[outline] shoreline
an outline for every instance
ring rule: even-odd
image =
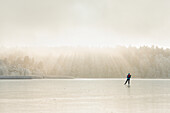
[[[0,79],[74,79],[74,77],[66,77],[62,76],[64,77],[60,76],[56,77],[52,76],[44,76],[46,77],[42,76],[8,76],[0,75]]]
[[[38,76],[0,76],[0,79],[42,79],[42,77]]]
[[[11,76],[7,75],[9,76],[4,75],[0,75],[0,80],[3,79],[68,79],[83,80],[91,80],[95,79],[96,81],[96,79],[101,80],[105,80],[103,79],[109,80],[116,79],[114,80],[118,79],[121,80],[119,79],[123,79],[123,80],[127,78],[75,78],[71,76],[33,76],[35,75],[31,76]],[[163,80],[167,80],[170,79],[170,78],[133,78],[130,80],[144,80],[142,79],[147,80],[161,80],[159,79]]]

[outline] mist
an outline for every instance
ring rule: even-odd
[[[120,46],[113,48],[108,48],[103,47],[99,48],[93,47],[56,47],[34,48],[1,48],[0,57],[0,75],[7,75],[11,76],[16,75],[14,76],[21,75],[32,75],[36,76],[38,75],[44,77],[63,77],[86,78],[120,78],[124,77],[127,73],[131,73],[134,78],[169,78],[170,68],[169,64],[170,62],[170,50],[161,48],[155,46],[149,47],[146,46],[138,48],[134,47],[129,47]]]
[[[96,46],[114,46],[120,45],[127,46],[131,45],[137,47],[146,45],[148,46],[155,45],[166,48],[169,48],[170,38],[170,32],[169,34],[170,26],[170,9],[169,7],[170,1],[166,0],[153,0],[137,0],[139,1],[131,0],[127,1],[113,0],[70,0],[30,0],[0,0],[0,45],[10,47],[23,46],[21,47],[30,46]]]

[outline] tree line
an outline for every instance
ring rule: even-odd
[[[127,47],[119,46],[114,48],[108,47],[102,47],[104,48],[96,47],[58,47],[36,48],[6,48],[0,47],[0,75],[28,75],[51,76],[70,76],[78,78],[120,78],[125,77],[127,73],[131,73],[134,78],[170,78],[170,49],[165,49],[154,46],[150,47],[144,46],[139,48],[133,47]]]

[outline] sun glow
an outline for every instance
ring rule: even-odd
[[[66,29],[62,30],[62,28],[59,32],[52,36],[41,32],[37,33],[36,38],[36,45],[43,46],[112,46],[114,47],[121,44],[121,39],[118,35],[111,33],[113,32],[108,31],[98,30],[90,28],[75,28],[73,29],[69,28],[71,29]]]

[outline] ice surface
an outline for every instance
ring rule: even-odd
[[[141,79],[132,80],[131,83],[132,83],[130,87],[123,85],[125,79],[98,79],[100,80],[94,79],[71,79],[63,80],[65,79],[55,80],[42,79],[40,80],[0,80],[0,113],[170,113],[170,80],[139,80]]]

